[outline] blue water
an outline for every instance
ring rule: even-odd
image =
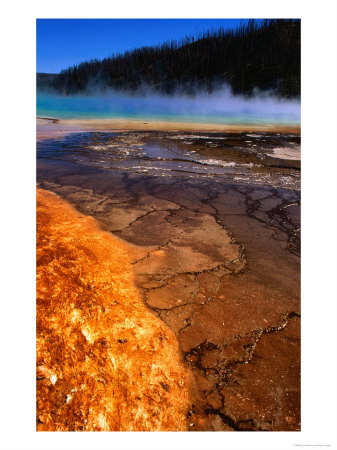
[[[256,97],[247,100],[243,97],[233,96],[226,88],[211,94],[202,93],[193,98],[182,95],[167,96],[151,93],[144,95],[130,95],[112,92],[107,94],[66,96],[51,95],[37,92],[37,115],[65,119],[97,119],[120,118],[150,121],[198,122],[226,124],[300,124],[300,101],[280,100],[270,96]]]

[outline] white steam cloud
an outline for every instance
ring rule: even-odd
[[[82,95],[58,96],[54,94],[38,93],[37,100],[37,111],[39,116],[47,113],[62,117],[124,117],[138,117],[144,119],[158,117],[175,118],[183,117],[209,119],[226,122],[233,120],[260,121],[300,123],[300,101],[279,98],[270,93],[256,92],[253,96],[248,98],[240,95],[234,95],[228,86],[223,86],[209,94],[202,91],[198,94],[193,96],[177,93],[171,96],[161,94],[150,89],[144,89],[134,94],[128,94],[113,90]]]

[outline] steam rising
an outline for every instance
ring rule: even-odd
[[[203,92],[193,96],[177,93],[171,96],[160,94],[150,89],[143,89],[134,94],[128,94],[113,90],[82,95],[62,96],[48,93],[38,93],[37,100],[37,111],[38,115],[56,116],[62,118],[97,118],[122,117],[148,119],[207,121],[222,123],[235,122],[241,122],[300,123],[300,100],[280,99],[270,93],[256,92],[254,96],[249,98],[239,95],[234,95],[228,86],[223,86],[210,94]]]

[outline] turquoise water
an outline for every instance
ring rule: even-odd
[[[137,95],[133,96],[124,94],[116,93],[80,96],[61,96],[37,93],[37,115],[65,119],[98,119],[119,118],[156,121],[200,122],[226,124],[252,124],[256,123],[283,124],[300,124],[300,101],[278,100],[272,97],[256,97],[248,100],[241,97],[233,96],[226,89],[212,94],[201,94],[193,98],[182,95],[166,96],[150,93],[144,96]]]

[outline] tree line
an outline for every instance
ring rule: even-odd
[[[95,88],[104,89],[112,88],[130,92],[134,92],[146,85],[165,94],[171,94],[179,90],[184,93],[193,95],[196,91],[201,89],[211,92],[222,83],[228,83],[235,94],[252,95],[256,89],[263,91],[272,91],[279,96],[292,98],[300,96],[300,19],[267,19],[244,22],[236,29],[220,29],[205,31],[197,36],[187,36],[179,41],[173,40],[160,45],[142,47],[100,60],[91,60],[63,70],[57,75],[38,74],[38,89],[51,88],[62,94],[81,93]]]

